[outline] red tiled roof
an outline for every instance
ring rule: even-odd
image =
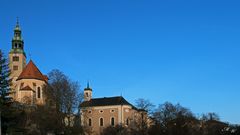
[[[27,85],[28,86],[24,86],[26,87],[19,89],[22,90],[28,90],[32,91],[33,89]]]
[[[35,64],[34,64],[32,60],[30,60],[30,61],[24,69],[20,75],[17,80],[26,79],[35,79],[39,80],[46,81],[48,80],[46,76],[42,74]]]

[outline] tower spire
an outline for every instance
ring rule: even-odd
[[[89,81],[87,83],[87,88],[90,88]]]
[[[15,31],[21,31],[19,21],[19,17],[17,17],[15,29]]]
[[[92,87],[91,89],[89,81],[87,83],[87,87],[83,90],[86,91],[90,91],[88,90],[92,91]]]
[[[10,78],[13,78],[11,79],[16,80],[20,74],[23,70],[26,65],[26,55],[24,51],[24,42],[21,35],[22,34],[21,31],[19,23],[19,19],[17,16],[17,18],[14,30],[14,34],[12,40],[12,48],[9,53],[9,66],[11,71],[11,75]]]
[[[22,53],[24,53],[25,56],[24,49],[24,42],[22,38],[22,34],[19,23],[19,19],[17,16],[16,25],[14,31],[14,35],[12,41],[12,51],[16,51]]]
[[[84,90],[84,100],[87,101],[91,100],[92,98],[92,89],[90,88],[89,81],[87,82],[87,86]]]
[[[17,21],[16,24],[19,25],[19,17],[17,17]]]

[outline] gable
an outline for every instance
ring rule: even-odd
[[[41,80],[47,82],[48,80],[47,76],[43,75],[37,67],[33,62],[31,59],[30,61],[27,65],[23,70],[21,74],[20,75],[17,80],[26,79],[34,79]]]

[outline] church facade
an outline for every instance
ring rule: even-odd
[[[16,28],[15,26],[14,32],[14,36],[12,40],[12,45],[11,49],[9,53],[9,68],[11,72],[10,76],[11,84],[11,90],[10,95],[13,99],[15,101],[26,104],[30,105],[39,104],[44,104],[44,98],[43,93],[44,87],[47,83],[48,79],[47,76],[43,75],[36,65],[34,63],[31,59],[27,65],[26,60],[26,55],[24,49],[24,42],[22,36],[22,32],[19,24],[17,20]]]
[[[136,122],[139,122],[141,116],[142,117],[146,117],[147,115],[145,111],[141,110],[138,109],[121,96],[111,97],[96,98],[92,98],[92,90],[89,86],[89,84],[88,83],[87,88],[84,89],[84,102],[80,105],[81,109],[81,122],[82,126],[83,126],[90,131],[89,134],[94,135],[99,135],[106,127],[113,126],[113,127],[119,125],[126,127],[129,127]]]

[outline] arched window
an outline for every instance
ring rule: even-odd
[[[37,98],[41,98],[41,91],[40,87],[38,87],[37,92]]]
[[[89,119],[88,124],[90,126],[92,126],[92,119]]]
[[[100,126],[103,126],[104,124],[104,122],[103,118],[100,118]]]
[[[115,124],[113,116],[111,119],[111,126],[114,126]]]
[[[127,127],[129,124],[129,119],[127,117],[126,122]]]
[[[89,97],[88,93],[86,93],[86,97]]]

